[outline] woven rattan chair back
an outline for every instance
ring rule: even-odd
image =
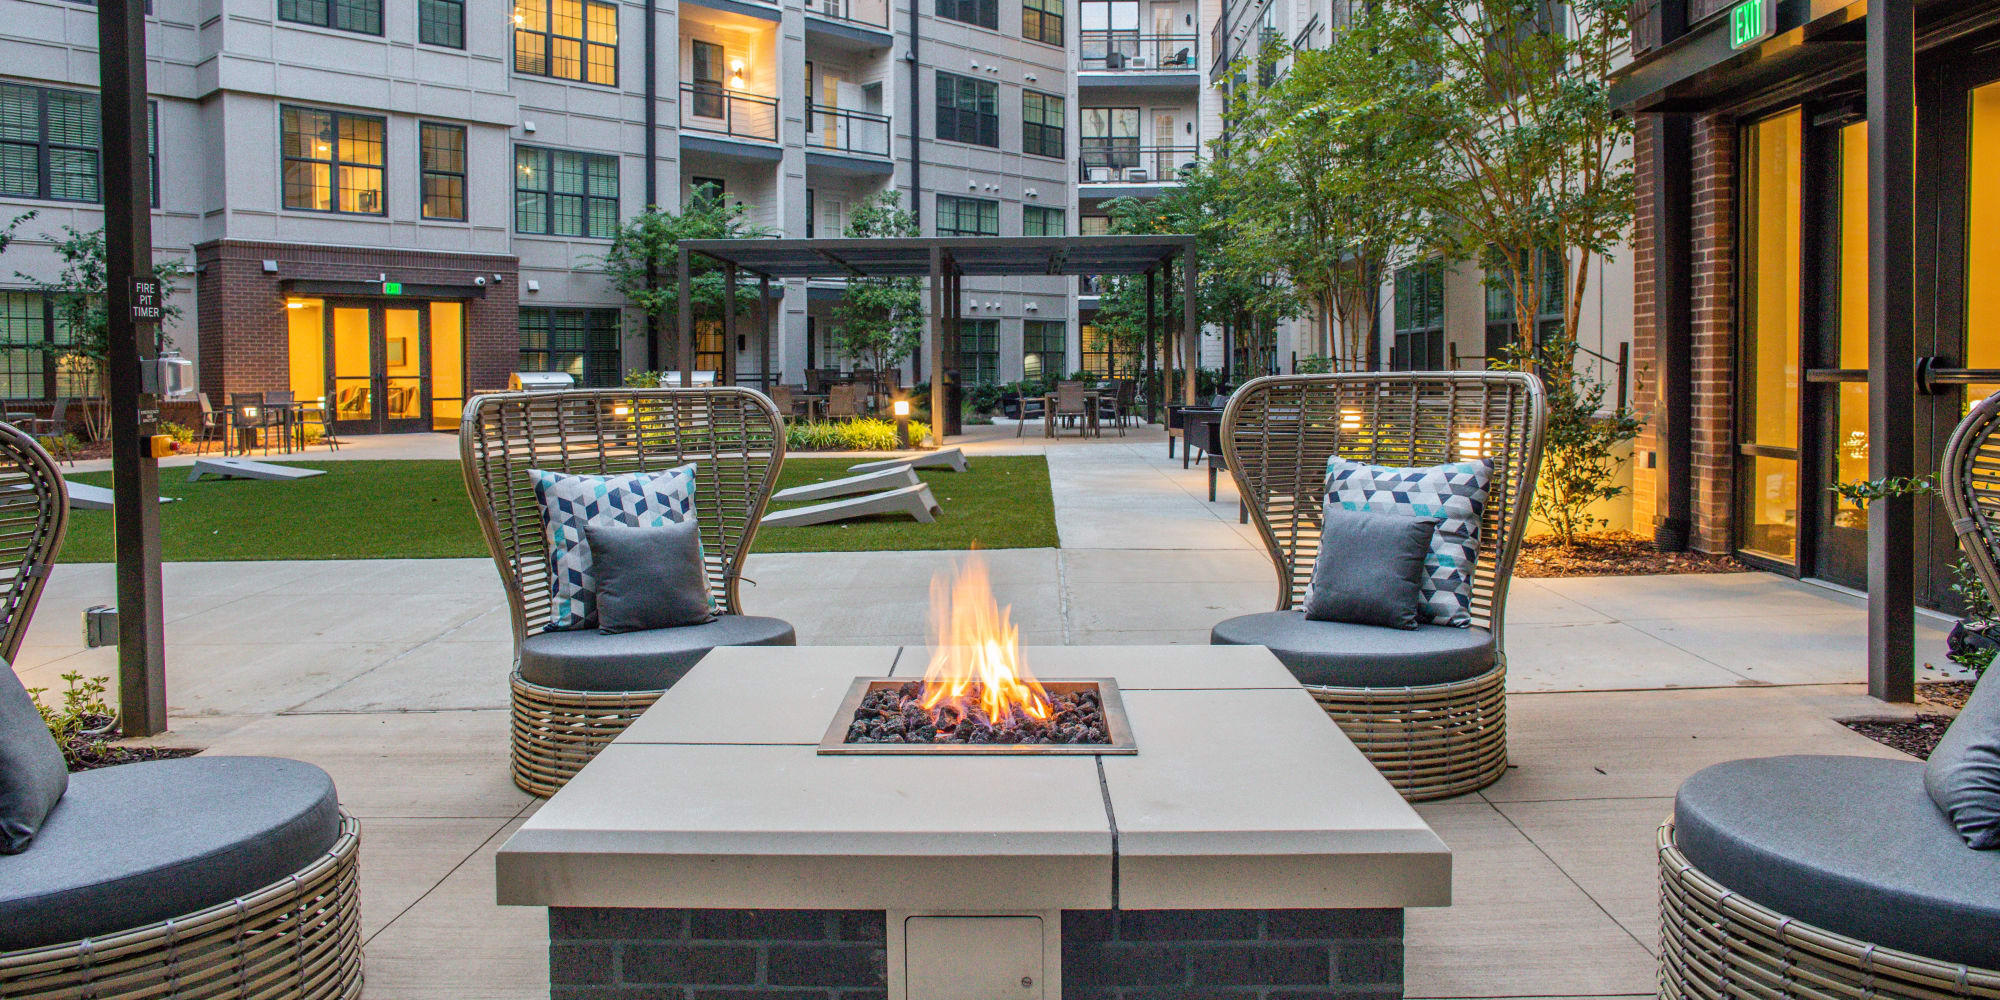
[[[795,403],[791,387],[783,384],[778,384],[771,387],[768,395],[780,416],[784,418],[792,418],[795,414]]]
[[[53,458],[29,435],[10,424],[0,423],[0,657],[10,662],[15,659],[65,533],[68,510],[67,490]]]
[[[1944,453],[1939,477],[1945,508],[1964,555],[1989,593],[2000,594],[2000,392],[1973,405],[1949,438]]]
[[[857,418],[863,415],[863,402],[866,387],[858,383],[842,383],[829,386],[826,414],[829,419]]]
[[[1373,464],[1414,467],[1485,457],[1494,464],[1473,573],[1472,623],[1490,629],[1499,641],[1509,577],[1523,536],[1541,453],[1546,408],[1539,379],[1517,372],[1418,372],[1271,376],[1250,380],[1230,398],[1223,419],[1223,457],[1272,556],[1278,573],[1278,610],[1289,610],[1302,604],[1318,552],[1327,462],[1333,456]]]
[[[468,402],[459,433],[463,473],[472,504],[507,591],[517,642],[546,628],[552,601],[544,524],[529,472],[534,469],[585,475],[614,475],[665,470],[691,462],[695,467],[695,505],[710,584],[721,613],[741,613],[739,582],[741,568],[783,460],[785,438],[777,411],[763,394],[734,386],[688,389],[611,389],[481,395]]]

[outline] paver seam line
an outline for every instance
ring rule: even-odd
[[[1576,880],[1566,867],[1556,860],[1551,854],[1496,803],[1486,797],[1483,790],[1479,794],[1499,817],[1527,841],[1530,845],[1556,868],[1568,882],[1587,898],[1595,908],[1647,954],[1657,959],[1657,953],[1605,907],[1601,902]]]
[[[1110,897],[1111,909],[1115,914],[1121,907],[1120,887],[1121,883],[1120,838],[1102,755],[1094,755],[1093,759],[1097,771],[1102,799],[1110,834],[1111,860],[1111,890]]]
[[[504,832],[509,825],[517,821],[535,804],[531,801],[522,805],[511,817],[472,817],[482,819],[499,819],[496,828],[476,845],[441,877],[415,899],[387,921],[372,934],[368,935],[363,942],[364,947],[387,931],[432,894],[455,874],[481,850]]]
[[[356,711],[340,712],[298,712],[299,707],[326,696],[412,655],[417,651],[442,642],[449,636],[470,626],[471,622],[486,614],[490,608],[480,612],[465,620],[448,627],[442,632],[392,655],[383,662],[276,713],[278,715],[293,715],[376,714]],[[494,710],[490,709],[438,709],[434,710],[399,710],[401,714],[411,714],[415,712],[432,711]],[[257,644],[253,643],[245,645],[279,645],[292,646],[298,643],[279,643]],[[495,708],[504,709],[508,706],[502,705]]]
[[[1067,560],[1065,552],[1059,549],[1057,553],[1056,567],[1058,576],[1057,581],[1058,613],[1062,645],[1067,646],[1072,644],[1071,614],[1073,609],[1070,594]]]
[[[505,705],[487,707],[459,707],[400,709],[299,711],[294,708],[271,713],[267,718],[302,718],[352,716],[399,716],[441,714],[486,713],[504,713],[510,709]]]

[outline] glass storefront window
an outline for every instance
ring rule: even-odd
[[[1742,193],[1739,322],[1738,507],[1740,548],[1760,556],[1792,564],[1797,558],[1799,509],[1797,476],[1799,433],[1802,196],[1802,113],[1796,108],[1747,126],[1742,139]]]
[[[1974,368],[2000,368],[2000,248],[1992,235],[2000,230],[2000,82],[1974,88],[1969,95],[1969,150],[1965,248],[1966,272],[1966,320],[1965,365]],[[2000,385],[1986,383],[1966,386],[1966,405],[2000,390]]]
[[[1865,122],[1843,126],[1839,139],[1839,321],[1838,368],[1858,370],[1868,368],[1868,280],[1869,240],[1867,222],[1867,139]],[[1867,383],[1840,383],[1836,398],[1835,482],[1854,482],[1869,479],[1869,416]],[[1836,527],[1866,530],[1868,522],[1868,508],[1831,493]]]

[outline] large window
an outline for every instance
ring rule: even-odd
[[[281,153],[283,164],[283,204],[286,209],[355,214],[381,215],[386,212],[384,177],[386,119],[379,117],[287,106],[281,109]]]
[[[1137,107],[1117,108],[1086,108],[1080,111],[1080,150],[1086,181],[1093,179],[1089,172],[1094,169],[1110,168],[1114,170],[1140,165],[1139,144],[1140,112]],[[1114,179],[1099,176],[1099,180]]]
[[[419,24],[419,41],[424,44],[464,48],[464,0],[418,0]]]
[[[1080,329],[1080,362],[1082,371],[1101,377],[1129,376],[1138,372],[1142,359],[1141,350],[1116,344],[1105,331],[1093,324],[1084,324]]]
[[[1079,217],[1079,235],[1088,236],[1096,236],[1107,235],[1111,233],[1110,218],[1104,215],[1086,214]]]
[[[1533,344],[1522,344],[1517,336],[1518,320],[1512,281],[1512,269],[1503,264],[1487,269],[1485,314],[1486,312],[1485,352],[1489,360],[1508,360],[1510,347],[1540,347],[1548,338],[1561,334],[1566,286],[1566,265],[1554,249],[1544,249],[1536,258],[1534,280],[1537,284],[1539,301],[1535,320]]]
[[[1066,103],[1063,97],[1024,89],[1022,97],[1023,119],[1023,152],[1054,158],[1062,158],[1065,154]]]
[[[1023,0],[1023,37],[1059,47],[1064,44],[1064,0]]]
[[[723,80],[725,54],[722,45],[702,40],[691,40],[692,113],[700,117],[720,119],[725,117],[727,98]]]
[[[558,150],[528,146],[516,146],[516,231],[523,234],[602,238],[613,238],[618,227],[619,197],[618,158],[612,155]]]
[[[0,399],[52,399],[58,396],[78,396],[92,390],[89,377],[62,369],[57,360],[62,350],[76,341],[61,317],[58,302],[40,292],[0,292]]]
[[[993,200],[961,197],[939,194],[937,200],[936,235],[941,237],[968,236],[999,236],[999,203]]]
[[[522,371],[561,371],[570,374],[580,387],[615,387],[621,380],[620,313],[615,309],[571,309],[521,308],[518,321],[521,338],[520,367]]]
[[[467,217],[466,194],[466,130],[463,126],[425,122],[420,124],[420,167],[422,187],[422,214],[424,218],[451,221],[465,221]]]
[[[1443,264],[1434,260],[1399,269],[1394,277],[1393,341],[1390,368],[1401,371],[1423,371],[1440,370],[1447,366],[1444,354],[1444,329]]]
[[[278,0],[277,13],[280,20],[313,25],[373,35],[383,35],[382,18],[382,0]]]
[[[1029,320],[1023,324],[1023,378],[1034,379],[1063,374],[1066,353],[1066,325],[1060,321]]]
[[[517,0],[515,7],[515,72],[610,86],[617,84],[617,4],[603,0]]]
[[[938,139],[995,147],[999,146],[998,84],[940,71],[936,75],[936,131]]]
[[[967,383],[992,385],[998,382],[998,320],[961,320],[959,324],[959,377]]]
[[[1741,247],[1739,259],[1738,393],[1738,489],[1739,545],[1748,552],[1788,563],[1796,560],[1798,520],[1798,457],[1802,252],[1802,114],[1796,109],[1745,127],[1741,143]]]
[[[997,30],[997,0],[937,0],[936,5],[937,16],[990,29]]]
[[[94,202],[101,199],[99,146],[101,141],[99,102],[97,94],[0,83],[0,195],[35,199]]]
[[[1022,236],[1065,236],[1065,209],[1030,205],[1023,207]]]

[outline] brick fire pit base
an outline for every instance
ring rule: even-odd
[[[1071,910],[1061,912],[1061,996],[1067,1000],[1149,1000],[1192,995],[1275,1000],[1401,998],[1403,977],[1403,915],[1401,909],[1278,910]],[[641,997],[757,998],[761,1000],[869,1000],[886,996],[888,951],[884,911],[554,907],[550,909],[551,1000],[634,1000]]]

